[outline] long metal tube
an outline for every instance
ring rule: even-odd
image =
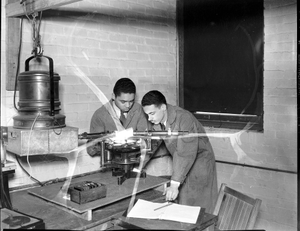
[[[78,135],[78,138],[81,139],[96,139],[101,137],[107,134],[109,134],[104,132],[98,133],[89,133],[85,132],[83,133]]]
[[[154,136],[178,136],[187,135],[190,133],[187,131],[174,131],[168,130],[170,131],[137,131],[133,132],[133,136],[144,136],[146,137],[151,136],[149,137]]]
[[[141,138],[150,138],[156,136],[162,137],[169,136],[180,136],[187,135],[190,133],[187,131],[174,131],[168,130],[170,131],[134,131],[132,137]],[[84,133],[78,135],[78,138],[81,139],[96,139],[98,138],[107,136],[109,138],[115,135],[113,134],[115,133],[104,133],[106,132],[98,133],[88,133],[84,132]]]

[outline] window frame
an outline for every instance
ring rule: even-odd
[[[260,114],[254,115],[237,114],[209,112],[203,112],[199,111],[195,112],[192,112],[197,119],[201,122],[203,126],[218,128],[235,129],[243,129],[252,130],[260,132],[264,131],[263,130],[263,97],[259,101],[261,109]],[[184,108],[184,72],[184,23],[183,10],[184,6],[183,4],[184,0],[177,0],[176,13],[177,18],[176,19],[178,42],[178,93],[179,97],[178,99],[178,103],[180,107]],[[263,85],[262,87],[262,95],[263,93]]]

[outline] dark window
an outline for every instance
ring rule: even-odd
[[[263,55],[264,41],[263,0],[194,0],[182,1],[178,0],[178,23],[180,55],[179,59],[180,91],[180,106],[194,113],[204,125],[210,126],[232,128],[242,128],[251,121],[251,129],[262,130],[263,100]]]

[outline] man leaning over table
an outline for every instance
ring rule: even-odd
[[[165,97],[161,92],[154,90],[145,94],[141,102],[144,111],[147,115],[150,122],[155,125],[161,124],[166,130],[171,129],[171,131],[187,131],[191,134],[198,134],[198,136],[191,136],[181,137],[175,136],[171,138],[163,138],[164,143],[172,157],[173,172],[172,173],[170,186],[165,189],[166,200],[178,200],[179,204],[195,206],[199,206],[205,208],[207,213],[212,213],[213,211],[218,194],[216,173],[215,158],[213,150],[208,138],[202,125],[190,112],[179,107],[167,104]]]

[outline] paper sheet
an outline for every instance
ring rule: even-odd
[[[156,210],[155,209],[167,204],[168,204],[168,202],[162,203],[158,203],[150,202],[145,200],[139,199],[128,214],[127,217],[137,218],[152,219],[170,220],[175,221],[196,224],[199,213],[201,208],[198,206],[189,206],[173,203],[170,205],[160,209]]]

